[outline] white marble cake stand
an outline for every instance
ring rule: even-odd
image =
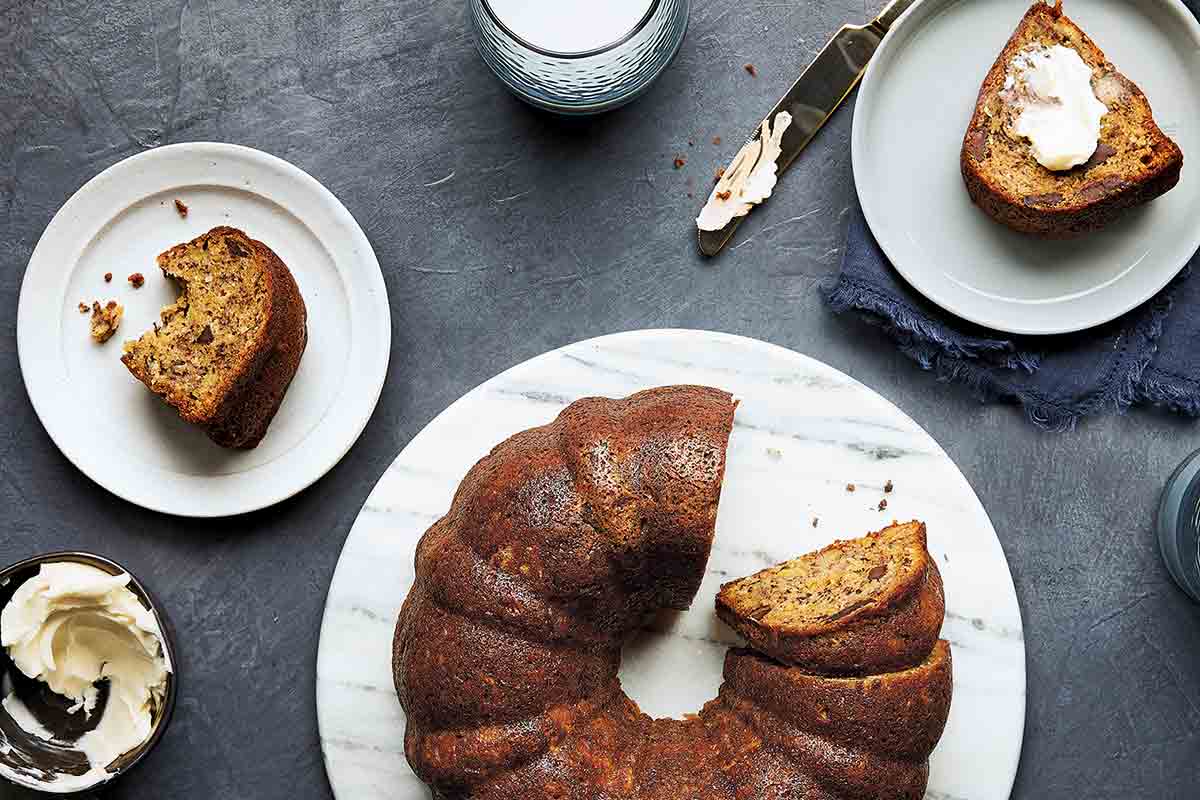
[[[1000,800],[1009,796],[1020,755],[1025,711],[1025,668],[1022,622],[1007,562],[985,510],[960,472],[937,444],[900,410],[850,377],[795,352],[754,340],[716,333],[672,330],[631,332],[585,341],[539,356],[488,381],[450,406],[408,444],[379,482],[360,513],[344,547],[327,600],[317,665],[317,706],[322,747],[331,784],[339,800],[425,800],[430,794],[408,767],[403,752],[404,717],[392,687],[390,652],[396,615],[413,579],[413,554],[418,537],[447,509],[460,479],[492,446],[519,430],[546,423],[573,400],[586,395],[621,396],[656,385],[691,383],[722,387],[739,398],[713,552],[705,580],[690,611],[668,615],[625,651],[620,675],[627,692],[652,716],[677,716],[697,710],[717,692],[725,649],[739,640],[712,612],[719,584],[824,545],[835,538],[860,535],[892,521],[919,518],[928,524],[930,546],[945,579],[947,614],[943,634],[953,644],[954,692],[949,723],[932,760],[929,800]],[[896,484],[884,513],[876,509],[888,479]]]

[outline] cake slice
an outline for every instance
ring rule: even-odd
[[[911,667],[925,659],[938,638],[944,614],[943,588],[938,568],[926,549],[926,528],[921,522],[893,526],[858,539],[838,542],[818,551],[723,586],[716,600],[717,614],[756,649],[776,660],[814,673],[836,675],[886,672]]]
[[[177,410],[182,418],[203,428],[212,440],[223,447],[251,449],[262,440],[298,368],[307,341],[306,308],[295,281],[287,267],[271,249],[234,228],[218,227],[190,242],[173,247],[156,259],[164,274],[179,283],[180,297],[161,311],[161,323],[135,341],[125,343],[122,361],[135,377]]]
[[[1037,0],[1026,14],[984,80],[961,152],[961,170],[971,199],[989,216],[1014,230],[1046,238],[1070,238],[1102,228],[1117,219],[1123,211],[1161,196],[1178,183],[1184,158],[1179,148],[1157,125],[1145,94],[1110,62],[1096,44],[1063,12],[1061,0],[1051,4]],[[1096,122],[1093,113],[1100,116],[1098,137],[1087,135],[1082,154],[1077,142],[1073,158],[1061,149],[1063,142]],[[1091,97],[1087,96],[1087,73],[1090,69]],[[1022,118],[1033,106],[1033,115]],[[1077,74],[1083,81],[1070,82]]]

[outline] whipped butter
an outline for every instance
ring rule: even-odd
[[[1007,75],[1003,97],[1020,111],[1011,128],[1015,134],[1029,140],[1034,157],[1042,166],[1054,171],[1067,170],[1086,162],[1096,150],[1101,132],[1101,121],[1108,109],[1097,97],[1092,85],[1092,70],[1074,49],[1060,45],[1027,47],[1014,56]]]
[[[782,152],[781,144],[783,135],[792,122],[792,116],[787,112],[780,111],[772,120],[763,120],[759,137],[745,145],[735,157],[728,170],[721,176],[695,223],[701,231],[720,231],[735,218],[747,215],[753,207],[770,197],[778,179],[778,159]]]
[[[91,768],[85,776],[61,775],[46,778],[47,788],[63,791],[60,781],[83,787],[106,780],[108,763],[145,742],[152,734],[154,710],[163,703],[171,668],[157,619],[128,588],[128,574],[114,576],[89,565],[66,562],[43,564],[38,574],[21,585],[0,614],[0,641],[19,670],[47,684],[51,690],[74,703],[69,711],[90,716],[97,708],[100,681],[108,681],[108,697],[97,725],[74,742],[54,742],[84,754]],[[2,704],[14,721],[32,735],[48,740],[49,734],[12,694]]]

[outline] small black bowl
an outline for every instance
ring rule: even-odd
[[[69,794],[91,790],[129,771],[159,742],[172,717],[176,700],[178,677],[172,630],[164,612],[138,580],[116,563],[97,555],[81,552],[59,552],[27,559],[0,570],[0,608],[5,607],[22,583],[36,575],[42,564],[69,562],[91,566],[113,575],[130,574],[128,587],[144,606],[154,614],[161,630],[165,655],[170,666],[163,701],[153,715],[151,736],[136,748],[123,754],[108,765],[106,776],[88,785],[58,791],[44,781],[46,775],[84,775],[88,770],[88,763],[81,753],[32,736],[19,727],[8,713],[0,709],[0,777],[22,786],[54,793]],[[38,720],[58,739],[73,741],[97,725],[107,701],[107,683],[101,684],[96,710],[86,720],[83,714],[69,714],[67,700],[54,693],[42,682],[25,676],[15,665],[4,648],[0,647],[0,701],[10,691],[15,692]]]

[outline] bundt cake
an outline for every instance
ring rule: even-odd
[[[161,311],[161,323],[124,347],[123,363],[137,379],[177,410],[183,419],[201,427],[215,443],[224,447],[248,449],[258,446],[285,397],[307,344],[307,309],[290,270],[268,246],[231,227],[217,227],[192,241],[176,246],[158,256],[157,263],[165,275],[180,284],[179,298]]]
[[[717,614],[759,651],[778,661],[823,674],[877,673],[910,666],[924,658],[937,640],[944,616],[944,597],[940,575],[926,548],[926,529],[920,522],[894,526],[851,542],[837,542],[826,548],[723,586],[716,600]]]
[[[720,695],[685,720],[649,718],[622,692],[618,676],[622,644],[659,608],[686,608],[698,589],[709,557],[736,402],[729,394],[712,388],[681,386],[649,390],[619,401],[591,397],[572,404],[551,424],[517,434],[494,449],[464,479],[446,516],[433,525],[416,547],[415,581],[399,615],[393,649],[395,687],[407,716],[405,751],[410,764],[438,800],[917,800],[924,794],[929,756],[942,733],[951,695],[950,651],[939,641],[886,674],[822,675],[775,661],[768,654],[742,648],[728,652]],[[784,602],[792,582],[783,580],[761,595],[763,602]],[[896,578],[878,596],[894,603],[906,597]],[[907,554],[908,539],[887,557],[888,569],[907,574],[891,557]],[[723,612],[742,629],[746,623],[732,607]],[[837,552],[862,555],[863,545],[846,546]]]

